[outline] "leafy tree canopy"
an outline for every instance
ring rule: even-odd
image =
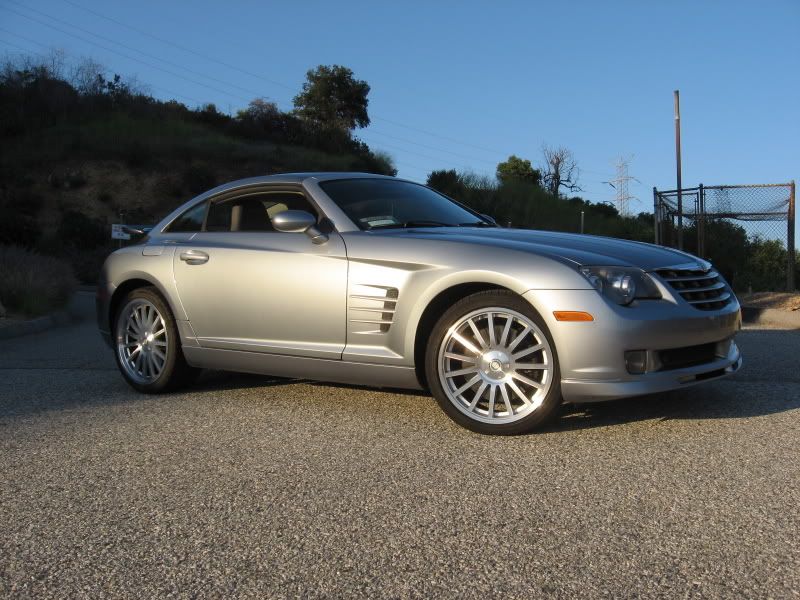
[[[320,65],[315,69],[309,70],[302,90],[293,100],[298,116],[323,128],[333,128],[349,131],[359,127],[366,127],[371,123],[367,111],[370,87],[366,81],[356,79],[351,69],[338,65]]]
[[[520,181],[532,183],[536,185],[541,185],[542,173],[537,169],[533,168],[530,160],[521,159],[515,155],[511,155],[507,160],[498,164],[496,174],[499,181],[504,184],[513,181]]]

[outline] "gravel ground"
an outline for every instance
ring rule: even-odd
[[[740,335],[746,365],[735,377],[677,393],[565,411],[563,417],[545,433],[511,438],[481,437],[456,427],[423,395],[210,373],[190,392],[155,398],[138,395],[125,385],[90,322],[0,344],[0,597],[107,597],[473,597],[711,597],[788,598],[800,596],[800,334],[751,328]]]

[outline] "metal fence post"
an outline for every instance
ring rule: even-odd
[[[699,184],[698,191],[698,213],[696,216],[696,223],[698,239],[698,244],[697,255],[705,259],[705,220],[704,197],[704,188],[703,184]]]
[[[787,291],[795,291],[795,197],[795,183],[793,179],[790,183],[790,192],[788,212],[787,247],[788,252]]]
[[[654,244],[660,244],[660,237],[659,233],[660,227],[659,208],[658,203],[658,194],[657,189],[654,185],[653,190],[654,214]]]

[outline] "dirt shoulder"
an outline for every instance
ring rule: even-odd
[[[800,292],[758,292],[756,293],[739,295],[740,302],[743,306],[764,309],[773,309],[787,311],[791,312],[796,311],[800,311]]]

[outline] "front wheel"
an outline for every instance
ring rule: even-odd
[[[510,435],[528,432],[546,423],[556,415],[561,401],[559,365],[554,345],[544,322],[528,303],[514,293],[506,291],[487,291],[471,295],[454,304],[438,321],[429,340],[426,355],[426,375],[432,393],[443,410],[457,423],[475,432],[500,435]]]
[[[118,366],[126,381],[136,390],[147,393],[159,393],[175,389],[193,380],[201,371],[189,366],[184,359],[176,323],[169,306],[154,287],[138,288],[129,293],[122,303],[115,322],[115,355]]]

